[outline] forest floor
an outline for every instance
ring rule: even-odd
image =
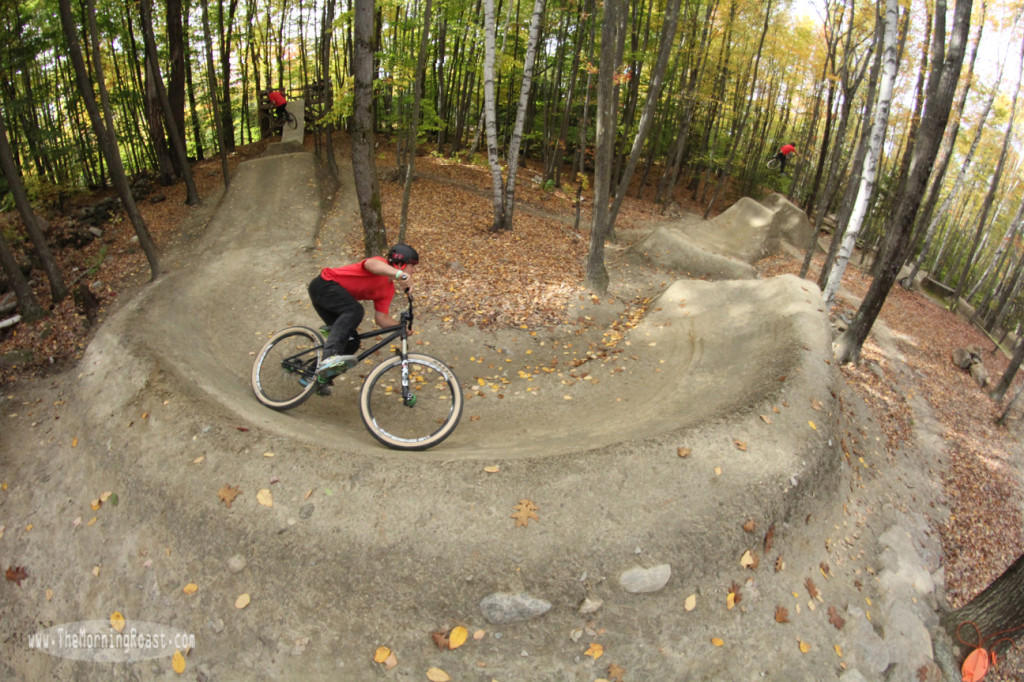
[[[896,474],[902,460],[896,453],[926,443],[943,442],[945,452],[935,452],[931,475],[941,480],[942,494],[933,512],[944,550],[945,594],[952,608],[967,601],[996,577],[1023,551],[1019,412],[1011,415],[1009,428],[993,424],[1005,406],[992,403],[967,374],[951,365],[950,352],[960,347],[992,348],[985,336],[928,298],[897,288],[890,295],[880,318],[897,341],[869,337],[860,364],[839,369],[846,386],[864,403],[849,410],[869,409],[871,424],[857,425],[865,434],[878,427],[884,456],[864,465],[867,479],[882,481]],[[417,158],[417,171],[432,180],[434,190],[416,197],[411,213],[409,241],[466,279],[442,283],[425,276],[417,298],[419,314],[436,319],[439,330],[494,330],[564,325],[587,328],[594,321],[568,314],[569,303],[583,294],[579,286],[587,247],[585,210],[581,230],[575,229],[572,193],[540,188],[529,169],[521,171],[515,232],[503,235],[487,234],[489,172],[478,165],[453,163],[433,156]],[[58,254],[70,279],[79,276],[102,301],[98,318],[92,326],[70,301],[59,304],[45,320],[0,332],[0,384],[5,395],[0,407],[4,420],[19,427],[7,430],[2,455],[5,471],[30,471],[18,458],[39,449],[7,439],[24,436],[63,401],[61,385],[71,380],[91,334],[124,302],[134,297],[148,275],[146,261],[131,242],[130,227],[120,220],[105,227],[103,238],[80,249],[63,249]],[[183,269],[195,255],[190,250],[205,226],[216,200],[207,199],[204,207],[184,207],[182,186],[161,188],[168,200],[139,206],[171,270]],[[17,528],[19,498],[12,493],[22,483],[4,474],[0,517],[8,532],[0,557],[13,570],[25,564],[19,549],[33,524]],[[617,226],[624,236],[666,218],[650,202],[628,199]],[[346,247],[351,254],[359,252],[359,230],[341,229],[342,220],[327,221],[319,250]],[[220,194],[220,164],[209,161],[197,164],[195,173],[203,198]],[[399,222],[400,189],[396,182],[382,181],[385,220],[394,233]],[[762,276],[798,272],[799,264],[793,256],[779,255],[757,264]],[[993,680],[1024,679],[1021,654],[1013,652],[991,676]],[[870,282],[864,274],[851,266],[843,282],[853,297],[864,295]],[[1002,353],[985,354],[985,366],[996,381],[1008,362]],[[28,586],[42,589],[48,582],[41,566],[27,564]],[[259,156],[265,145],[257,144],[233,154],[230,165]],[[622,302],[623,317],[642,314],[644,297]],[[841,304],[832,314],[852,315],[852,299]],[[917,415],[922,396],[931,415]],[[651,273],[635,273],[649,286]],[[45,301],[46,287],[41,284],[36,289]],[[920,429],[935,429],[928,439]],[[816,277],[817,259],[808,278]],[[387,155],[378,162],[387,169]]]

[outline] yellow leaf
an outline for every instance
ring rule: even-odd
[[[94,525],[97,521],[98,517],[93,517],[87,522],[86,526],[90,526]]]
[[[449,635],[449,649],[455,649],[463,645],[467,640],[468,636],[468,632],[466,628],[458,625],[457,627],[453,628]]]
[[[478,641],[483,639],[486,634],[485,630],[481,629],[477,629],[473,634],[473,639]]]
[[[242,609],[246,607],[251,601],[249,593],[243,593],[236,599],[235,604],[236,609]]]
[[[712,637],[711,642],[714,646],[719,647],[720,647],[724,645],[724,641],[721,639],[717,637]]]
[[[193,464],[198,464],[202,462],[205,458],[205,456],[200,456],[193,460]]]
[[[478,378],[477,381],[478,385],[483,386],[485,386],[487,382],[486,381],[484,378]]]
[[[124,616],[119,612],[115,611],[110,617],[110,622],[111,626],[115,631],[119,633],[123,631],[125,627],[126,623]]]
[[[383,664],[391,654],[391,650],[385,646],[379,646],[375,651],[373,658],[374,662],[379,664]]]
[[[46,596],[47,601],[53,600],[52,599],[54,593],[52,589],[47,589],[45,594]]]
[[[485,466],[483,470],[487,473],[496,473],[500,471],[500,467],[495,465],[496,466]]]
[[[99,498],[100,502],[105,502],[109,499],[112,494],[112,491],[106,491],[101,494]]]
[[[257,494],[257,499],[260,504],[267,507],[273,507],[273,498],[270,489],[261,489]]]
[[[752,566],[754,562],[751,552],[747,549],[742,556],[740,562],[741,566],[746,568]]]
[[[595,660],[601,657],[604,653],[603,649],[603,645],[596,643],[591,643],[588,649],[584,653],[584,655],[591,656]]]
[[[264,455],[262,456],[269,458],[274,457],[274,453],[272,452],[266,452],[262,454]]]
[[[714,470],[715,475],[716,475],[720,476],[722,473],[722,469],[719,467],[715,467]]]
[[[188,583],[183,587],[183,591],[186,595],[190,595],[195,593],[198,589],[198,585],[194,583]]]
[[[834,646],[835,653],[836,651],[837,656],[841,658],[843,655],[840,645],[836,644]]]
[[[441,669],[432,666],[426,673],[427,679],[431,682],[450,682],[451,678],[446,672]]]
[[[735,592],[729,592],[727,596],[727,609],[732,609],[735,605]]]
[[[684,609],[689,612],[695,608],[697,599],[696,594],[692,594],[686,598],[684,602]]]
[[[185,671],[186,665],[185,659],[180,651],[176,650],[172,658],[172,667],[175,673],[181,674]]]
[[[812,429],[817,430],[817,427],[814,422],[809,420],[808,423]]]
[[[806,654],[810,651],[811,647],[808,643],[804,642],[805,641],[798,640],[799,644],[799,649],[802,653]]]
[[[92,509],[93,510],[97,510],[100,508],[101,504],[101,500],[97,498],[91,501],[90,505]]]
[[[95,566],[92,570],[92,574],[96,577],[98,577],[100,572],[100,568],[99,566]]]
[[[78,442],[78,438],[76,437],[72,439],[72,447],[77,447]]]

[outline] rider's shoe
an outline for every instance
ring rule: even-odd
[[[329,378],[342,373],[355,366],[358,360],[356,356],[352,355],[332,355],[321,362],[316,371],[317,377]]]

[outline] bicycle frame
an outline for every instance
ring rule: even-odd
[[[402,390],[403,400],[409,406],[416,401],[411,396],[409,386],[408,363],[408,336],[412,328],[413,320],[413,299],[410,291],[405,291],[408,302],[408,309],[401,313],[399,324],[363,333],[356,336],[358,340],[368,339],[380,336],[386,336],[368,349],[357,354],[356,356],[358,363],[397,339],[401,337],[401,348],[397,352],[402,358]]]

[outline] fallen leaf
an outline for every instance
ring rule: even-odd
[[[396,655],[392,652],[385,660],[383,663],[385,670],[391,670],[396,667],[398,663]]]
[[[811,402],[811,407],[816,411],[820,411],[822,407],[822,406],[821,402],[816,399],[812,399]]]
[[[742,526],[743,530],[749,533],[751,533],[755,530],[757,526],[756,522],[752,519],[748,519]]]
[[[262,506],[271,507],[273,506],[273,497],[271,491],[268,489],[261,489],[257,494],[257,500]]]
[[[798,640],[800,652],[805,654],[809,652],[811,648],[809,644],[801,640]]]
[[[771,551],[774,539],[774,524],[772,524],[767,531],[764,540],[764,553],[766,554]]]
[[[96,565],[91,571],[94,576],[94,577],[98,577],[100,572],[100,566]]]
[[[721,639],[717,637],[713,637],[712,639],[711,637],[711,642],[714,646],[719,647],[723,646],[725,642]]]
[[[205,460],[205,456],[200,456],[196,458],[193,461],[194,464],[198,464]]]
[[[805,581],[805,586],[811,598],[815,599],[820,597],[820,592],[811,578],[807,578]]]
[[[697,598],[696,594],[692,594],[686,598],[684,602],[684,609],[689,612],[695,608],[696,604]]]
[[[100,495],[99,500],[102,502],[106,502],[111,496],[113,494],[112,491],[105,491]]]
[[[835,606],[831,605],[828,610],[829,621],[837,630],[841,630],[845,624],[845,620],[840,616]]]
[[[843,655],[842,650],[839,644],[834,644],[834,649],[838,657],[842,658]]]
[[[271,458],[275,456],[276,455],[272,452],[268,452],[270,451],[263,453],[263,456],[269,458]]]
[[[626,669],[614,663],[608,665],[607,673],[609,682],[624,682],[626,671]]]
[[[431,682],[450,682],[451,678],[446,672],[441,669],[432,666],[426,673],[427,679]]]
[[[47,601],[51,601],[54,593],[52,589],[47,589],[45,593],[45,594]]]
[[[785,607],[777,606],[775,613],[775,618],[776,622],[781,624],[789,622],[788,611]]]
[[[97,521],[99,517],[92,517],[86,524],[86,526],[90,526],[94,525]]]
[[[176,650],[172,658],[172,667],[175,673],[180,674],[184,673],[186,666],[185,658],[180,651]]]
[[[738,604],[743,600],[740,593],[741,587],[734,581],[733,581],[730,588],[730,593],[734,595],[734,604]]]
[[[527,499],[522,499],[514,507],[515,511],[510,517],[516,519],[515,527],[527,527],[530,519],[539,522],[539,518],[536,512],[540,509]]]
[[[375,651],[373,658],[374,662],[379,664],[383,664],[392,653],[388,647],[384,646],[379,646]]]
[[[449,640],[446,631],[435,631],[430,634],[436,647],[443,650],[449,649]]]
[[[183,588],[184,594],[189,595],[194,594],[198,589],[198,585],[194,583],[187,583]]]
[[[828,581],[832,576],[830,566],[825,562],[821,562],[819,566],[820,570],[822,574]]]
[[[731,610],[735,606],[736,598],[736,594],[733,592],[729,592],[727,596],[727,600],[726,601],[727,605],[727,609]]]
[[[747,449],[747,443],[739,440],[738,439],[734,439],[734,443],[737,448],[742,451],[746,451]]]
[[[748,568],[753,570],[757,568],[759,564],[759,559],[757,555],[748,550],[744,552],[741,558],[740,563],[744,568]]]
[[[235,604],[235,609],[243,609],[250,603],[251,599],[249,593],[243,593],[236,599]]]
[[[499,466],[485,466],[483,470],[487,473],[497,473],[501,470]]]
[[[90,504],[92,510],[98,510],[102,504],[100,500],[98,498],[93,500],[92,500]]]
[[[26,568],[22,566],[10,566],[6,572],[6,578],[8,581],[15,582],[20,588],[21,584],[21,581],[27,578],[28,576]]]
[[[448,636],[449,642],[449,648],[453,650],[463,645],[467,640],[468,636],[468,632],[466,628],[461,626],[457,626],[451,630]]]
[[[124,630],[126,623],[124,616],[119,612],[116,611],[110,615],[110,625],[118,634]]]
[[[814,430],[817,430],[817,427],[814,422],[809,420],[808,423],[810,427]]]
[[[473,639],[477,641],[481,640],[486,636],[486,631],[482,629],[479,629],[473,632]]]
[[[760,418],[767,424],[771,424],[772,420],[766,415],[760,415]]]
[[[603,645],[596,643],[591,643],[588,649],[583,654],[587,656],[591,656],[595,660],[599,658],[604,654]]]
[[[677,448],[677,454],[680,458],[684,458],[688,457],[691,453],[691,449],[681,446]]]
[[[719,467],[715,467],[714,470],[715,475],[720,476],[722,473],[722,469]]]
[[[218,496],[225,504],[227,508],[230,508],[234,500],[241,492],[240,487],[236,486],[233,487],[226,484],[218,491]]]

